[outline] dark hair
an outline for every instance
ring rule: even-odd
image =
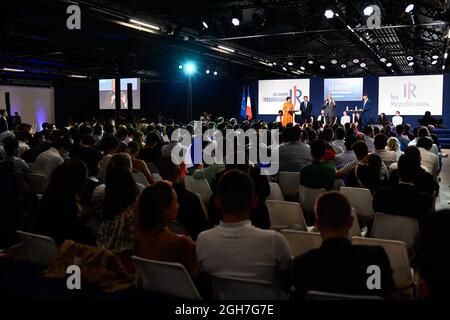
[[[286,101],[291,100],[291,97],[286,97]]]
[[[431,149],[433,145],[433,141],[430,138],[426,137],[420,137],[417,141],[417,148],[424,148],[425,150],[429,150]]]
[[[325,141],[330,142],[333,140],[334,133],[332,129],[330,128],[324,128],[323,133],[323,137]]]
[[[397,134],[399,135],[403,133],[403,125],[399,124],[401,125],[397,125],[395,129]]]
[[[96,141],[92,135],[84,135],[80,137],[80,142],[87,146],[94,146]]]
[[[427,137],[429,136],[429,132],[428,128],[424,127],[420,127],[417,132],[417,137]]]
[[[413,182],[414,180],[419,167],[420,167],[420,162],[421,161],[416,158],[405,155],[401,155],[399,159],[398,164],[398,171],[401,181],[406,182]]]
[[[279,109],[278,114],[283,113],[283,110],[280,110]]]
[[[117,153],[113,155],[108,163],[107,171],[114,167],[118,167],[131,171],[132,167],[132,164],[130,155],[126,153]]]
[[[298,141],[300,140],[301,132],[299,128],[300,127],[289,127],[291,128],[286,128],[286,129],[283,133],[283,140],[287,142],[293,142]]]
[[[222,210],[230,214],[241,214],[251,210],[254,191],[253,181],[247,173],[237,169],[233,169],[225,172],[220,178],[218,184],[218,194],[221,204]]]
[[[53,144],[53,146],[54,148],[60,150],[58,149],[64,148],[66,151],[71,146],[71,142],[69,138],[64,137],[60,137],[56,139],[56,140]]]
[[[126,126],[121,125],[121,127],[120,125],[117,131],[116,137],[120,140],[127,137],[128,135],[128,128],[127,130]]]
[[[345,143],[344,141],[346,149],[350,151],[351,149],[352,151],[352,147],[357,141],[357,140],[355,136],[352,135],[350,136],[345,137]]]
[[[162,145],[163,143],[163,141],[161,135],[158,133],[160,132],[152,131],[147,134],[146,139],[145,141],[146,145],[154,145],[154,144],[158,145]]]
[[[138,154],[140,150],[139,144],[137,142],[133,141],[132,141],[128,143],[127,147],[127,151],[131,154]]]
[[[320,223],[322,229],[331,231],[334,230],[341,230],[347,226],[348,220],[351,216],[351,206],[349,200],[342,193],[333,191],[334,192],[328,192],[323,194],[317,199],[315,207],[315,213],[317,218]]]
[[[382,160],[378,155],[374,154],[369,154],[367,158],[366,164],[362,165],[358,165],[356,168],[357,172],[356,173],[360,183],[360,187],[366,188],[372,191],[374,191],[378,189],[381,183],[380,178],[380,172],[382,165]]]
[[[374,145],[377,150],[384,150],[386,147],[388,138],[387,138],[385,134],[382,133],[378,133],[374,138]]]
[[[176,180],[179,177],[180,173],[180,169],[178,165],[174,164],[172,160],[171,161],[171,156],[163,156],[157,161],[156,165],[158,169],[159,173],[164,180],[172,181],[172,182]]]
[[[103,126],[100,124],[96,124],[93,129],[93,131],[94,135],[101,136],[103,132]]]
[[[133,205],[139,192],[136,184],[130,171],[118,166],[113,166],[107,170],[105,181],[105,195],[103,203],[103,217],[109,220],[113,219],[116,215],[120,214],[132,205]]]
[[[118,148],[120,142],[115,136],[105,135],[100,142],[99,147],[100,150],[104,152],[112,151],[113,150]]]
[[[321,160],[323,157],[325,153],[326,149],[326,145],[325,141],[321,140],[315,140],[310,143],[310,151],[313,159],[316,160]]]
[[[338,127],[336,130],[336,138],[337,140],[341,140],[344,139],[345,135],[345,129],[342,127]]]
[[[173,200],[172,185],[167,181],[159,181],[148,187],[140,195],[136,211],[137,215],[137,224],[139,229],[143,231],[159,231],[168,225],[168,219],[164,212],[170,205]]]
[[[19,142],[17,139],[10,136],[8,136],[4,138],[2,142],[3,144],[4,150],[8,157],[9,156],[16,156],[19,146]]]
[[[362,160],[363,159],[367,156],[369,151],[368,148],[367,144],[363,141],[357,141],[357,142],[353,144],[352,149],[354,152],[358,160]]]
[[[421,155],[419,149],[415,146],[409,146],[404,150],[404,154],[407,156],[415,158],[419,160],[420,163],[421,159]]]

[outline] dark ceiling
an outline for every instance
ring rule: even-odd
[[[247,0],[239,1],[217,0],[179,0],[175,1],[155,0],[101,0],[81,1],[37,0],[33,1],[7,0],[2,2],[0,14],[0,68],[24,69],[21,73],[0,70],[0,79],[25,83],[38,80],[56,81],[72,74],[83,75],[94,78],[137,75],[152,81],[161,81],[183,79],[178,65],[190,60],[198,64],[198,77],[221,78],[276,78],[280,77],[406,74],[441,73],[448,60],[443,59],[448,47],[449,1],[441,0],[406,1],[374,0],[370,1],[270,0]],[[381,29],[368,30],[363,10],[368,5],[378,5],[381,10]],[[81,30],[68,30],[66,26],[67,7],[75,3],[81,7]],[[159,26],[160,30],[152,33],[131,28],[130,17]],[[329,20],[323,15],[328,8],[339,15]],[[414,1],[415,7],[411,13],[405,13],[406,6]],[[231,24],[232,17],[238,17],[241,23],[238,27]],[[234,49],[233,53],[217,49],[219,45]],[[207,75],[205,69],[210,69],[211,73]],[[203,25],[203,20],[208,26],[207,30]],[[307,63],[312,58],[313,64]]]

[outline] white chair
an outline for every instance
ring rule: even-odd
[[[314,291],[312,290],[307,292],[306,300],[311,300],[384,300],[383,297],[379,296],[361,295],[356,295],[340,294],[328,292]]]
[[[322,239],[319,233],[313,232],[309,232],[284,229],[286,230],[281,230],[281,232],[287,241],[290,247],[292,255],[295,257],[299,256],[313,249],[319,248],[322,243]]]
[[[406,244],[409,253],[413,253],[419,240],[420,234],[419,223],[418,225],[417,219],[410,217],[378,213],[378,211],[375,215],[372,227],[371,234],[372,238],[392,240],[402,241]]]
[[[416,284],[414,278],[414,270],[411,268],[408,256],[407,248],[405,243],[401,241],[379,239],[358,237],[353,237],[351,242],[355,245],[365,245],[382,246],[386,253],[389,258],[390,263],[393,274],[394,281],[398,289],[402,290],[410,288],[415,288]]]
[[[17,233],[25,249],[28,261],[39,265],[48,267],[57,254],[58,250],[58,246],[57,245],[52,238],[45,236],[26,232],[18,230],[17,229]]]
[[[269,182],[270,188],[270,195],[265,199],[270,200],[276,200],[283,201],[285,200],[283,194],[279,185],[275,182]]]
[[[296,201],[298,197],[297,196],[297,190],[299,189],[300,181],[300,173],[298,172],[279,172],[279,183],[281,190],[283,193],[285,199],[291,201]]]
[[[266,205],[268,209],[269,214],[271,223],[271,228],[276,230],[287,229],[296,229],[306,231],[306,224],[305,219],[301,207],[298,202],[293,202],[273,200],[266,200]]]
[[[201,298],[191,278],[182,264],[150,260],[135,256],[131,256],[136,270],[138,283],[142,288],[191,300],[200,300]]]
[[[344,194],[349,200],[351,205],[355,208],[358,216],[365,219],[373,219],[375,213],[373,209],[373,198],[371,193],[369,189],[348,187],[341,187],[340,192]]]
[[[212,276],[211,279],[212,282],[213,298],[219,300],[282,300],[287,298],[287,294],[282,291],[273,285],[265,282],[250,280],[239,279],[230,277],[222,277]]]
[[[314,206],[317,199],[320,195],[326,192],[326,190],[322,188],[320,189],[309,188],[301,185],[300,186],[299,201],[302,206],[303,210],[309,213],[310,213],[314,211]]]
[[[32,173],[25,176],[27,177],[28,185],[30,189],[31,192],[35,194],[44,194],[48,181],[47,177],[45,175]]]
[[[185,176],[184,179],[185,186],[187,190],[191,191],[191,192],[200,194],[205,204],[206,205],[207,205],[212,195],[213,194],[208,182],[206,179],[195,179],[191,176]]]
[[[350,237],[357,236],[361,236],[361,231],[356,212],[356,211],[352,206],[352,210],[353,222],[351,229],[350,228],[349,233]]]
[[[135,182],[138,183],[142,184],[145,187],[147,187],[149,184],[148,180],[142,172],[133,172],[132,175]]]

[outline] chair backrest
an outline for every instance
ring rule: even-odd
[[[358,216],[359,217],[367,219],[373,219],[375,213],[373,209],[373,198],[371,193],[369,189],[348,187],[341,187],[340,192],[344,194],[349,200],[351,205],[355,208]]]
[[[350,237],[357,236],[361,236],[361,231],[357,215],[356,210],[352,207],[353,224],[349,232]]]
[[[147,179],[143,173],[141,172],[133,172],[132,175],[136,183],[139,183],[146,187],[150,184],[149,183]]]
[[[392,240],[403,241],[406,245],[410,253],[414,250],[419,240],[420,235],[420,231],[418,222],[416,218],[402,216],[379,213],[377,212],[374,219],[371,232],[371,237],[374,238]]]
[[[326,192],[326,190],[322,188],[320,189],[309,188],[304,186],[300,185],[299,202],[301,203],[303,210],[309,213],[314,211],[314,206],[317,199],[320,195]]]
[[[313,291],[308,291],[307,294],[306,299],[309,300],[384,300],[383,297],[379,296],[361,295],[356,295],[340,294],[328,292],[315,291],[311,290]]]
[[[355,245],[365,245],[382,246],[385,250],[386,254],[388,255],[392,271],[393,271],[393,277],[397,288],[404,288],[414,283],[413,275],[412,275],[406,244],[401,241],[379,239],[358,237],[353,237],[351,242]]]
[[[208,204],[209,200],[212,195],[213,194],[208,182],[206,179],[195,179],[191,176],[185,176],[184,179],[185,186],[187,190],[191,191],[191,192],[200,194],[205,204]]]
[[[219,300],[283,300],[286,296],[283,292],[272,284],[267,283],[227,277],[221,277],[213,276],[211,277],[213,293],[213,298]]]
[[[322,243],[322,239],[320,233],[292,230],[288,230],[286,229],[281,231],[281,232],[287,241],[290,247],[292,255],[295,257],[299,256],[313,249],[319,248]]]
[[[17,233],[24,247],[26,252],[27,258],[30,262],[43,266],[49,266],[52,261],[56,256],[58,252],[58,247],[52,238],[45,236],[26,232],[18,230],[17,229]]]
[[[296,193],[299,188],[300,182],[300,172],[279,172],[279,183],[280,187],[285,199],[291,201],[296,201],[298,197],[297,198],[297,193]]]
[[[31,192],[35,194],[44,194],[48,181],[47,177],[45,175],[32,173],[27,175],[28,186],[29,186]]]
[[[271,228],[279,230],[284,229],[289,229],[291,228],[306,231],[306,224],[302,209],[299,203],[295,202],[282,201],[274,200],[266,200],[266,205],[268,209],[269,214],[271,223]]]
[[[138,283],[142,288],[187,299],[194,300],[200,300],[201,298],[191,278],[182,264],[150,260],[135,256],[131,256],[136,270]]]
[[[283,201],[285,200],[282,192],[280,187],[278,183],[274,182],[269,182],[270,188],[270,195],[265,199],[270,200],[276,200]]]
[[[201,195],[197,193],[193,193],[196,195],[200,202],[202,209],[203,212],[207,219],[208,218],[209,218],[207,207],[205,204]]]

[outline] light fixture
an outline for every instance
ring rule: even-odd
[[[414,8],[414,4],[410,4],[405,8],[405,12],[407,13],[410,13]]]
[[[324,14],[327,19],[329,19],[333,18],[334,14],[335,13],[331,10],[329,9],[327,10],[326,10]]]
[[[414,64],[414,62],[412,61],[408,63],[409,66],[413,66]]]
[[[205,72],[206,74],[210,74],[210,70],[208,68]]]
[[[442,70],[446,70],[444,69],[446,68],[444,64],[442,67]]]
[[[130,19],[129,22],[136,24],[140,26],[142,26],[155,30],[160,30],[160,27],[146,22],[144,22],[137,20],[134,19]]]
[[[287,71],[287,68],[283,66],[282,69],[285,71]]]
[[[300,66],[300,69],[304,71],[305,69],[305,67],[304,66]]]
[[[374,11],[372,7],[373,6],[367,6],[363,11],[364,15],[366,16],[370,16]]]
[[[192,62],[187,62],[183,67],[185,73],[190,76],[196,73],[197,69],[196,65]]]
[[[382,57],[381,56],[380,61],[384,63],[386,60],[386,58]]]
[[[324,65],[320,65],[320,69],[324,70],[325,68],[325,66]]]
[[[388,67],[391,67],[393,65],[391,64],[393,63],[390,62],[386,63],[387,68]]]
[[[337,64],[337,60],[336,59],[332,59],[331,62],[333,64]]]
[[[183,69],[183,65],[180,64],[178,67],[181,71]]]
[[[217,70],[216,72],[215,70],[213,74],[215,75],[213,76],[215,76],[219,75],[218,74]]]
[[[347,67],[346,64],[341,64],[341,68],[346,68]]]
[[[275,66],[278,64],[275,62],[272,63],[274,67]]]
[[[69,75],[69,77],[74,78],[79,78],[84,79],[88,77],[83,75],[79,75],[71,74],[73,75]]]
[[[209,26],[208,25],[205,21],[202,21],[202,24],[205,29],[208,29]]]
[[[360,63],[360,67],[365,68],[366,67],[366,63],[362,62]]]
[[[240,22],[241,21],[237,18],[233,18],[232,20],[232,24],[235,26],[239,26]]]
[[[438,59],[438,55],[434,55],[431,57],[435,60]]]
[[[288,66],[293,66],[293,62],[290,61],[286,64],[288,64]]]
[[[411,56],[407,56],[407,58],[405,58],[409,61],[412,61],[413,59],[413,57]]]
[[[355,64],[359,63],[359,59],[356,58],[352,60],[354,64],[355,62]]]
[[[312,64],[311,65],[315,62],[312,60],[308,60],[308,64]]]
[[[444,57],[444,59],[447,59],[448,57],[448,52],[445,52]]]
[[[430,63],[433,65],[437,64],[438,60],[434,60]]]
[[[235,52],[235,50],[231,48],[219,45],[218,48],[228,52],[233,53]]]
[[[8,68],[2,68],[1,70],[5,71],[16,72],[24,72],[26,71],[22,69]]]

